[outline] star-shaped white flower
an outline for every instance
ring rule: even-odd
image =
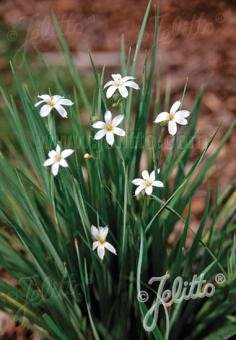
[[[187,125],[188,123],[187,119],[186,118],[190,115],[190,111],[184,110],[177,111],[182,103],[180,101],[176,101],[171,107],[170,112],[162,112],[158,114],[154,122],[157,123],[164,122],[168,122],[168,130],[169,134],[173,136],[176,134],[177,130],[177,124],[183,125]]]
[[[43,94],[45,95],[39,95],[38,98],[42,99],[36,103],[35,106],[36,107],[44,103],[40,110],[40,115],[41,117],[45,117],[48,116],[52,109],[55,109],[63,118],[67,118],[67,113],[63,106],[69,106],[73,105],[73,102],[70,100],[58,95],[51,96],[47,94]]]
[[[135,193],[135,195],[137,195],[141,192],[145,192],[147,195],[151,195],[153,191],[153,187],[164,187],[164,185],[161,181],[157,180],[155,180],[155,170],[150,173],[150,176],[147,170],[143,170],[145,171],[142,171],[142,177],[144,178],[137,178],[132,181],[133,184],[137,186]],[[160,169],[158,169],[158,175],[160,171]]]
[[[66,160],[64,159],[71,155],[74,151],[75,150],[70,149],[66,149],[62,151],[61,152],[61,148],[58,144],[56,147],[56,150],[53,150],[49,151],[48,156],[49,158],[45,161],[43,165],[46,167],[47,166],[51,166],[51,171],[54,176],[55,176],[58,174],[59,168],[60,166],[64,167],[68,167],[68,164]]]
[[[104,116],[105,122],[101,121],[96,122],[91,126],[97,129],[101,130],[97,132],[94,137],[95,140],[98,140],[106,136],[106,140],[109,145],[113,145],[114,143],[114,135],[123,136],[125,136],[125,131],[122,129],[117,127],[122,121],[124,117],[123,115],[118,115],[113,119],[112,120],[112,115],[110,111],[106,111]]]
[[[95,241],[93,243],[93,250],[96,250],[97,248],[97,253],[100,259],[103,260],[105,253],[105,249],[109,250],[112,253],[116,255],[117,255],[115,248],[108,242],[106,240],[107,235],[109,230],[108,227],[98,227],[98,228],[92,225],[91,228],[91,233]]]
[[[118,90],[121,96],[125,98],[128,96],[128,91],[126,87],[130,87],[136,90],[140,89],[139,88],[139,85],[133,81],[135,78],[131,76],[126,76],[122,78],[123,77],[119,74],[112,74],[112,76],[113,80],[107,82],[104,86],[104,88],[107,88],[108,87],[106,94],[107,99],[108,98],[111,98],[116,91],[117,90]]]

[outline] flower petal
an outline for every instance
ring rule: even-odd
[[[130,87],[137,90],[139,89],[139,85],[136,83],[132,81],[126,81],[124,84],[124,86]]]
[[[119,136],[125,136],[126,133],[125,132],[123,129],[116,127],[114,127],[113,130],[114,134],[115,134]]]
[[[176,123],[177,123],[181,125],[187,125],[188,123],[187,119],[178,117],[179,116],[176,117],[175,115],[175,119],[174,119]]]
[[[55,150],[51,150],[51,152],[50,150],[48,154],[49,158],[54,158],[56,156],[57,152]]]
[[[97,252],[100,259],[103,260],[105,253],[105,249],[104,245],[102,246],[103,245],[99,245],[97,248]]]
[[[107,110],[109,111],[106,111],[104,116],[105,122],[106,124],[110,124],[112,120],[112,115],[111,111]]]
[[[142,172],[142,176],[144,180],[149,180],[150,179],[149,174],[147,170],[143,170]]]
[[[109,242],[105,242],[104,247],[105,245],[106,250],[107,249],[112,253],[116,255],[117,255],[116,250]]]
[[[106,135],[106,140],[108,144],[112,146],[114,143],[114,136],[113,132],[107,132]]]
[[[98,240],[99,238],[99,229],[93,225],[91,225],[91,233],[94,239]]]
[[[45,102],[44,100],[41,100],[37,102],[34,106],[36,107]]]
[[[47,159],[43,164],[45,166],[51,166],[54,162],[55,161],[51,158]]]
[[[92,250],[93,249],[94,250],[98,247],[99,243],[100,242],[97,241],[93,242]]]
[[[164,187],[164,186],[163,182],[157,180],[153,182],[152,185],[156,187]]]
[[[57,104],[61,105],[70,106],[74,104],[71,100],[62,98],[58,100],[57,103]]]
[[[124,82],[128,82],[127,81],[135,79],[135,77],[131,76],[126,76],[122,78],[123,83]]]
[[[111,81],[109,81],[104,85],[104,89],[109,86],[111,86],[115,85],[115,83],[112,79]]]
[[[49,94],[45,94],[43,95],[38,95],[38,99],[39,98],[45,101],[46,102],[52,101],[51,100],[51,96],[47,95]]]
[[[66,149],[62,151],[61,154],[62,158],[65,158],[69,156],[74,153],[74,150],[72,149]]]
[[[124,118],[124,115],[119,114],[118,116],[117,114],[117,116],[113,118],[112,123],[112,125],[116,127],[117,126],[121,123]]]
[[[122,76],[119,74],[113,74],[111,75],[114,81],[116,81],[122,79]]]
[[[103,238],[101,239],[106,239],[109,229],[107,226],[105,227],[99,227],[98,231],[99,229],[99,237]]]
[[[61,99],[65,98],[59,95],[54,95],[53,97],[52,95],[52,100],[56,103]]]
[[[136,196],[145,189],[145,185],[141,185],[137,187],[135,191],[135,194]]]
[[[147,195],[151,195],[153,191],[153,187],[151,186],[149,186],[145,188],[145,192]]]
[[[179,101],[177,101],[171,106],[170,113],[175,113],[179,108],[181,104],[181,102]]]
[[[139,178],[134,178],[136,179],[132,180],[132,184],[137,185],[135,186],[145,185],[145,183],[143,179]]]
[[[103,130],[99,130],[95,135],[94,138],[95,140],[99,140],[105,136],[106,134],[106,130],[105,129],[101,129]]]
[[[163,121],[168,121],[169,119],[169,113],[167,112],[162,112],[158,114],[154,122],[157,123],[159,123]]]
[[[45,104],[47,105],[43,105],[40,110],[40,115],[41,117],[45,117],[48,116],[52,109],[52,106]]]
[[[155,180],[155,170],[153,170],[150,175],[150,180],[153,181]]]
[[[122,97],[127,98],[128,96],[128,91],[124,85],[118,87],[119,93],[120,93]]]
[[[69,166],[66,160],[65,159],[61,159],[59,163],[60,166],[64,167],[68,167]]]
[[[65,109],[59,104],[59,103],[54,106],[54,107],[57,111],[63,118],[67,118],[67,113]]]
[[[168,131],[170,135],[174,136],[176,134],[177,130],[177,125],[175,121],[173,120],[172,120],[168,122]]]
[[[190,114],[192,112],[185,110],[179,110],[181,111],[177,111],[175,115],[176,116],[177,115],[181,117],[182,118],[187,118]]]
[[[187,118],[190,114],[190,112],[186,110],[182,110],[177,112],[176,112],[174,120],[179,124],[182,125],[187,125],[188,123],[186,119],[184,118]]]
[[[59,169],[59,164],[60,163],[56,162],[52,165],[51,170],[52,173],[55,177],[58,173]]]
[[[60,154],[61,150],[61,148],[59,144],[57,144],[56,149],[56,153],[59,154]]]
[[[106,94],[106,96],[108,99],[111,98],[117,89],[118,88],[114,85],[113,85],[109,87],[108,88]]]
[[[99,129],[103,129],[105,127],[105,123],[102,121],[98,121],[93,124],[92,125],[93,128]]]

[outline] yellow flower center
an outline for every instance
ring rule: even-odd
[[[60,162],[60,161],[62,158],[60,154],[57,154],[54,158],[54,159],[56,162]]]
[[[147,187],[149,186],[153,186],[152,185],[153,182],[149,180],[145,180],[145,183]]]
[[[170,113],[169,114],[169,120],[173,120],[174,118],[174,114]]]
[[[103,238],[99,238],[98,242],[102,245],[107,241]]]
[[[118,87],[122,85],[123,85],[123,83],[122,78],[115,80],[115,85]]]
[[[106,124],[106,129],[109,133],[110,132],[114,129],[113,128],[112,124]]]
[[[48,103],[48,105],[52,106],[52,107],[56,104],[52,96],[51,99]]]

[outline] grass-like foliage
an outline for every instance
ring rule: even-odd
[[[134,80],[141,86],[139,90],[128,89],[129,93],[127,99],[116,94],[107,100],[104,85],[111,77],[105,69],[97,71],[91,55],[92,73],[94,77],[94,92],[88,91],[75,67],[62,33],[55,18],[54,23],[64,54],[73,89],[72,94],[63,85],[63,79],[39,56],[44,68],[51,76],[52,81],[50,90],[44,88],[35,78],[29,61],[24,57],[24,65],[27,75],[24,83],[20,83],[15,66],[11,65],[14,80],[18,95],[12,98],[3,85],[1,115],[5,115],[12,132],[10,139],[1,141],[4,148],[0,155],[0,217],[2,226],[0,230],[0,264],[12,278],[12,285],[0,278],[0,307],[28,328],[38,332],[48,339],[163,339],[168,337],[172,339],[225,339],[236,333],[235,274],[235,252],[234,233],[236,226],[233,219],[235,208],[234,182],[225,188],[209,193],[205,203],[205,210],[196,232],[191,228],[191,201],[196,191],[207,178],[209,171],[213,169],[216,158],[234,130],[235,124],[230,127],[217,147],[209,153],[209,148],[217,132],[213,131],[201,154],[194,161],[189,162],[191,151],[197,138],[196,123],[200,110],[202,89],[189,109],[188,124],[177,131],[167,153],[164,149],[167,127],[153,122],[159,112],[169,110],[172,103],[170,90],[166,91],[165,98],[159,98],[161,79],[156,69],[158,13],[155,17],[152,49],[147,54],[143,64],[142,75]],[[176,277],[181,276],[184,281],[191,282],[194,274],[215,285],[215,293],[210,297],[199,297],[204,290],[202,285],[198,298],[183,299],[177,302],[164,300],[155,316],[152,307],[155,301],[158,284],[148,282],[153,277],[160,277],[169,273],[164,289],[171,289]],[[105,139],[95,140],[94,136],[98,131],[91,126],[97,121],[104,121],[104,112],[109,109],[115,117],[119,113],[125,116],[119,127],[126,131],[126,136],[115,136],[115,142],[111,147]],[[40,107],[34,107],[39,93],[59,94],[73,101],[75,105],[66,107],[68,118],[63,120],[54,109],[46,118],[39,115]],[[121,76],[135,76],[141,46],[151,6],[149,2],[139,33],[135,51],[127,53],[123,41],[121,47]],[[155,187],[151,195],[141,193],[135,196],[136,186],[131,182],[140,176],[142,160],[149,173],[155,169],[156,179],[163,183],[165,187]],[[64,149],[73,149],[74,153],[67,158],[69,167],[60,167],[57,177],[51,174],[50,168],[43,166],[50,150],[55,150],[57,143]],[[109,227],[108,239],[98,239],[99,248],[107,241],[116,249],[116,255],[106,249],[103,261],[92,246],[95,241],[91,233],[91,225]],[[184,227],[179,239],[168,247],[167,241],[177,222]],[[225,276],[222,284],[216,284],[214,276],[220,272]],[[186,244],[187,234],[192,238],[192,243],[187,249]],[[88,124],[81,118],[85,112],[88,118]],[[187,87],[183,85],[182,105]],[[146,328],[143,320],[149,316]]]

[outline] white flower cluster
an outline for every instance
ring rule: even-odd
[[[107,143],[111,146],[115,143],[115,135],[123,138],[126,134],[122,128],[118,127],[124,119],[124,115],[120,114],[113,118],[111,111],[107,110],[104,115],[104,121],[98,121],[92,124],[92,127],[99,130],[94,137],[95,140],[99,140],[105,137]],[[177,124],[183,125],[187,125],[188,123],[186,118],[190,115],[190,112],[186,110],[179,110],[181,106],[181,101],[176,101],[171,107],[169,112],[162,112],[158,114],[154,122],[164,125],[168,125],[168,133],[173,136],[177,133]],[[64,107],[65,106],[72,106],[74,102],[59,95],[52,96],[47,94],[37,96],[40,100],[34,106],[37,107],[42,104],[40,111],[40,117],[47,117],[54,108],[63,119],[69,117]],[[134,80],[134,76],[127,76],[123,77],[119,74],[112,74],[112,80],[108,81],[104,86],[106,90],[106,96],[109,100],[115,93],[122,98],[127,98],[129,94],[127,88],[139,90],[139,86]],[[51,165],[51,172],[53,176],[57,176],[60,167],[69,167],[66,158],[75,152],[71,149],[64,149],[63,151],[58,143],[55,149],[48,152],[48,159],[42,164],[46,167]],[[93,250],[97,249],[97,253],[100,259],[103,260],[105,253],[105,249],[109,250],[111,253],[116,254],[116,250],[106,239],[109,230],[108,226],[104,227],[96,227],[92,225],[91,228],[91,234],[94,240],[92,248]],[[154,187],[164,187],[164,184],[160,180],[156,180],[155,171],[154,169],[150,174],[146,169],[142,173],[142,178],[136,178],[131,181],[137,187],[135,191],[135,196],[141,193],[148,195],[152,195]],[[88,159],[92,158],[92,155],[86,154],[83,158]],[[159,174],[160,170],[158,168],[157,173]]]

